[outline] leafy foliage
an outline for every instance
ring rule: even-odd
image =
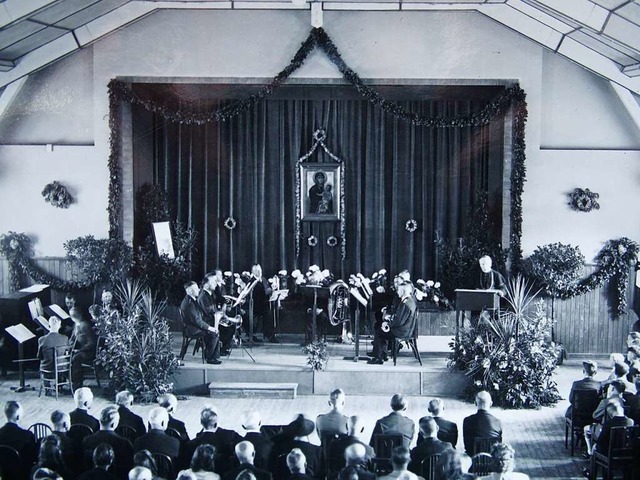
[[[41,193],[45,200],[45,201],[58,208],[68,208],[73,201],[74,200],[72,196],[64,185],[57,181],[53,181],[45,186]]]
[[[458,343],[451,343],[452,351],[449,362],[450,367],[463,371],[473,380],[467,391],[470,400],[480,390],[486,390],[490,392],[495,403],[507,408],[534,408],[555,404],[560,398],[556,383],[551,379],[557,367],[557,348],[550,338],[552,321],[545,314],[544,302],[540,300],[534,303],[536,294],[521,276],[508,282],[506,298],[510,309],[501,313],[499,317],[482,316],[475,328],[468,325],[461,329]],[[534,314],[530,313],[534,305]]]
[[[316,341],[308,344],[302,348],[303,352],[307,354],[307,364],[311,366],[312,370],[317,371],[325,370],[329,357],[327,350],[327,346],[326,342],[320,341]]]
[[[109,373],[109,389],[113,391],[128,390],[143,401],[154,401],[157,396],[172,391],[173,385],[169,380],[178,367],[178,360],[172,351],[172,339],[167,320],[161,316],[166,302],[157,302],[148,288],[138,281],[129,281],[125,284],[119,284],[115,294],[119,297],[123,311],[121,315],[117,312],[107,315],[101,315],[96,321],[96,326],[99,336],[105,339],[104,346],[98,354],[96,361]]]
[[[64,247],[67,253],[67,259],[75,263],[81,270],[88,284],[93,285],[101,283],[107,283],[111,286],[115,286],[124,280],[130,272],[133,258],[133,251],[130,245],[123,240],[111,238],[107,239],[96,239],[93,235],[89,235],[66,241]]]
[[[14,290],[21,289],[20,263],[22,258],[29,258],[32,254],[32,250],[31,239],[25,233],[9,232],[0,236],[0,253],[9,261],[9,273],[11,285]]]
[[[556,297],[558,293],[572,286],[580,277],[584,268],[585,260],[579,248],[559,243],[555,243],[537,247],[531,256],[526,259],[524,263],[525,271],[536,281],[540,284],[545,292]]]

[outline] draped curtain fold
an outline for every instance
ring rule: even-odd
[[[154,118],[153,140],[153,181],[164,187],[180,221],[192,226],[199,233],[195,263],[198,274],[217,268],[246,271],[254,262],[260,262],[267,274],[283,269],[306,268],[314,263],[341,276],[361,272],[368,275],[382,267],[393,273],[406,268],[418,277],[433,278],[437,267],[436,236],[454,240],[463,234],[468,216],[482,192],[488,193],[490,212],[497,231],[490,233],[499,243],[502,228],[503,118],[496,118],[489,125],[476,127],[432,128],[415,126],[390,117],[366,100],[266,99],[229,121],[202,125],[183,125],[167,123],[160,117]],[[312,133],[319,128],[325,128],[327,147],[344,161],[347,257],[342,261],[340,245],[330,247],[326,240],[332,235],[340,239],[340,222],[303,222],[300,255],[295,257],[296,205],[295,190],[298,158],[305,154],[313,143]],[[398,102],[406,109],[433,116],[453,116],[479,110],[487,101],[422,100]],[[309,161],[332,162],[324,152],[313,154]],[[418,228],[413,234],[404,228],[409,219],[417,220]],[[226,217],[233,217],[238,224],[232,231],[224,227]],[[306,241],[311,234],[318,238],[318,246],[310,247]]]

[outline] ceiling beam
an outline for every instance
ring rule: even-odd
[[[5,72],[9,71],[15,67],[15,63],[13,61],[7,60],[0,60],[0,72]]]
[[[19,79],[6,87],[0,96],[0,117],[2,117],[11,103],[27,80],[29,76],[24,76]]]
[[[621,69],[622,73],[630,77],[635,77],[640,76],[640,63],[636,63],[631,65],[626,66]]]
[[[0,2],[0,28],[2,28],[25,17],[34,13],[43,8],[58,2],[60,0],[5,0]]]
[[[629,114],[640,132],[640,106],[633,96],[630,91],[611,81],[610,83],[613,89]]]

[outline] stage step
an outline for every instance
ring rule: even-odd
[[[228,398],[248,397],[263,398],[282,398],[295,399],[297,394],[298,383],[268,383],[246,382],[212,382],[209,384],[210,396],[213,398],[230,397]]]

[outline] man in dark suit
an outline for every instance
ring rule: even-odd
[[[422,417],[419,422],[419,426],[423,441],[410,452],[411,461],[409,466],[409,470],[417,474],[421,472],[421,465],[424,460],[430,456],[440,454],[453,448],[450,443],[441,441],[436,437],[439,429],[435,419],[431,417]]]
[[[175,430],[180,436],[180,440],[183,442],[189,441],[190,438],[186,429],[185,423],[173,416],[177,409],[178,401],[175,395],[167,393],[159,396],[157,400],[159,405],[160,406],[166,409],[169,415],[169,420],[167,428]]]
[[[94,396],[90,388],[86,387],[78,388],[74,393],[74,400],[77,408],[70,413],[71,425],[78,424],[82,424],[91,428],[93,432],[99,431],[100,425],[99,421],[87,412],[92,406]]]
[[[119,420],[119,416],[117,408],[111,405],[102,409],[100,417],[100,430],[97,432],[84,438],[83,443],[83,450],[85,454],[85,459],[90,460],[96,447],[104,443],[109,445],[113,448],[114,454],[114,460],[112,468],[112,473],[118,478],[124,480],[127,478],[129,470],[133,467],[133,447],[130,441],[123,437],[115,433]]]
[[[230,470],[223,476],[223,480],[235,480],[238,474],[245,470],[249,471],[255,476],[256,480],[271,480],[272,476],[270,472],[259,469],[254,466],[255,452],[254,445],[250,442],[245,440],[238,443],[235,447],[235,455],[239,462],[239,466]]]
[[[438,426],[437,438],[442,441],[450,443],[455,449],[458,441],[458,428],[456,423],[445,419],[441,415],[445,408],[444,402],[440,399],[436,398],[431,400],[428,405],[428,411]],[[424,439],[420,431],[416,442],[419,446]],[[423,418],[428,418],[423,416],[420,420],[421,422]]]
[[[81,316],[80,311],[76,308],[72,308],[69,315],[74,323],[73,331],[70,340],[72,347],[71,367],[72,385],[74,390],[82,387],[84,377],[83,372],[82,364],[90,364],[95,361],[97,337],[92,324]]]
[[[273,446],[273,442],[261,434],[260,429],[262,422],[259,414],[255,409],[245,414],[242,425],[246,432],[243,440],[248,441],[253,445],[255,453],[254,465],[258,468],[264,470],[269,470],[270,466],[269,462]]]
[[[591,360],[582,361],[584,378],[573,382],[569,396],[570,405],[565,413],[565,417],[570,418],[572,410],[572,405],[574,401],[575,391],[578,390],[592,390],[599,391],[601,387],[601,382],[594,379],[594,377],[597,373],[598,366],[596,362]]]
[[[397,293],[400,299],[400,302],[395,312],[388,321],[389,329],[388,331],[383,330],[384,322],[377,326],[374,332],[373,353],[373,357],[367,362],[370,364],[384,364],[384,358],[388,358],[386,350],[386,343],[394,338],[407,338],[412,335],[416,326],[417,304],[413,294],[414,288],[412,282],[403,282],[398,285]]]
[[[348,447],[355,444],[362,445],[364,449],[363,463],[368,467],[375,456],[374,449],[369,445],[361,441],[359,437],[364,431],[364,424],[359,416],[354,415],[348,418],[348,431],[347,435],[341,435],[330,443],[328,451],[329,468],[334,472],[346,466],[345,453]]]
[[[110,467],[114,462],[115,456],[113,447],[106,443],[102,443],[93,450],[92,457],[94,468],[87,471],[78,477],[78,480],[120,480],[115,475],[111,473]]]
[[[344,454],[345,466],[340,471],[335,473],[331,472],[327,478],[332,479],[330,480],[341,478],[349,472],[353,474],[354,470],[359,480],[375,480],[376,475],[368,469],[369,465],[366,452],[365,445],[358,443],[354,443],[345,449]],[[352,478],[350,476],[346,478]]]
[[[378,434],[401,434],[403,437],[403,445],[408,448],[415,433],[415,425],[413,421],[400,413],[406,411],[408,404],[407,400],[400,394],[394,394],[390,403],[392,410],[390,414],[378,420],[375,425],[369,444],[375,448],[374,438]]]
[[[306,472],[306,474],[314,478],[324,478],[324,468],[321,456],[321,448],[309,442],[309,436],[315,431],[315,425],[313,421],[304,417],[304,415],[299,414],[294,421],[284,427],[282,433],[274,438],[274,444],[272,452],[271,466],[272,466],[271,472],[276,479],[287,478],[290,467],[286,461],[285,456],[294,449],[298,449],[303,455],[305,459],[306,467],[302,473]]]
[[[8,422],[0,429],[0,444],[14,448],[20,455],[21,465],[16,467],[15,472],[4,472],[7,479],[12,478],[12,474],[15,478],[26,478],[32,465],[36,459],[36,443],[33,433],[20,427],[18,423],[21,419],[23,415],[23,409],[19,403],[13,400],[6,402],[4,409],[4,413]]]
[[[328,403],[331,409],[328,413],[318,415],[316,419],[316,427],[319,439],[323,442],[326,435],[339,435],[346,434],[348,430],[347,428],[348,418],[343,412],[344,411],[346,396],[343,390],[339,388],[332,391]]]
[[[134,429],[137,433],[135,438],[142,436],[146,432],[146,428],[143,419],[139,416],[131,411],[130,408],[132,406],[134,398],[130,392],[125,390],[117,393],[115,398],[115,402],[118,406],[118,411],[120,419],[118,425],[121,426],[125,425]]]
[[[43,336],[38,339],[38,349],[37,356],[40,360],[40,370],[54,371],[53,358],[53,348],[69,346],[69,338],[66,336],[59,333],[61,322],[59,318],[55,316],[49,317],[49,333]]]
[[[198,303],[206,315],[206,320],[208,324],[215,325],[216,319],[216,313],[221,318],[218,327],[221,345],[221,355],[228,355],[230,351],[231,345],[236,327],[235,323],[225,324],[223,320],[225,300],[221,292],[221,286],[224,282],[221,270],[217,269],[212,273],[207,273],[204,278],[203,282],[203,286],[198,296]]]
[[[625,416],[624,408],[622,404],[616,402],[607,404],[607,416],[610,418],[604,422],[602,429],[597,439],[594,447],[600,453],[607,454],[609,450],[611,434],[611,429],[615,427],[622,427],[633,426],[633,420]]]
[[[269,299],[272,293],[272,289],[267,279],[263,277],[263,272],[260,264],[256,264],[252,266],[252,276],[258,281],[252,292],[253,298],[254,332],[255,332],[259,323],[262,323],[262,330],[264,339],[272,343],[279,343],[279,341],[275,336],[273,322],[270,313],[270,308]],[[253,341],[259,341],[259,339],[254,335]]]
[[[177,463],[180,451],[180,439],[169,437],[165,432],[168,424],[169,416],[165,408],[159,407],[155,407],[149,412],[148,419],[150,427],[149,432],[135,439],[133,446],[135,452],[146,449],[152,453],[157,453],[169,456],[175,466]]]
[[[80,465],[82,465],[82,456],[77,444],[67,434],[69,428],[71,424],[70,416],[60,410],[56,410],[52,412],[50,419],[52,424],[52,434],[58,437],[60,441],[60,448],[61,454],[66,466],[72,470],[76,474],[81,470]]]
[[[478,409],[476,413],[465,418],[463,422],[463,439],[466,452],[469,456],[475,455],[474,448],[474,444],[475,438],[482,437],[496,438],[497,442],[502,442],[502,429],[500,420],[488,412],[492,404],[492,400],[488,391],[481,391],[476,394],[475,403]]]
[[[210,325],[206,321],[206,315],[198,303],[199,287],[195,282],[189,281],[184,284],[186,294],[180,306],[181,317],[184,323],[185,332],[191,337],[200,337],[204,340],[205,348],[205,358],[207,363],[216,365],[222,363],[219,359],[220,355],[220,345],[218,329]]]
[[[218,416],[215,407],[209,405],[204,407],[201,411],[200,420],[203,430],[192,440],[186,443],[183,448],[181,465],[187,467],[197,447],[204,444],[214,445],[216,452],[215,462],[217,473],[221,474],[225,473],[229,469],[234,457],[234,448],[236,444],[243,440],[236,431],[220,428],[218,422]]]
[[[478,261],[480,270],[479,277],[475,287],[484,290],[498,290],[500,296],[504,296],[506,293],[506,283],[502,274],[492,268],[492,258],[488,255],[483,255]]]

